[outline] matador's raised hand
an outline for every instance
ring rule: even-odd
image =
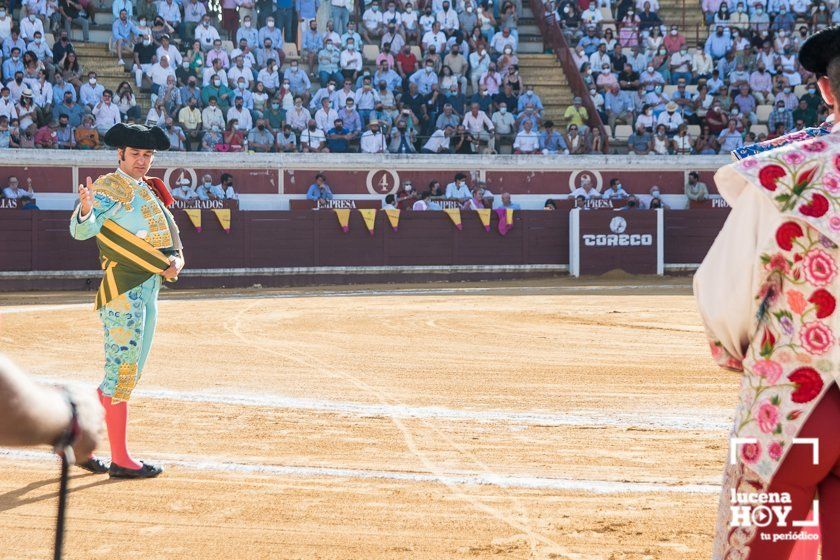
[[[86,179],[86,185],[79,185],[79,196],[81,205],[80,214],[84,216],[90,212],[94,203],[94,190],[93,181],[89,175]]]

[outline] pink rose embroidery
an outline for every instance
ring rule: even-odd
[[[816,355],[826,354],[833,344],[833,334],[830,328],[822,322],[816,321],[804,324],[800,332],[800,340],[803,347],[810,353]]]
[[[803,145],[803,149],[809,152],[816,153],[824,151],[827,147],[827,145],[824,141],[820,140],[816,140]]]
[[[830,192],[834,194],[840,192],[840,178],[837,174],[831,173],[826,173],[822,178],[822,182],[824,187]]]
[[[783,159],[788,163],[792,165],[796,165],[800,164],[805,160],[805,156],[801,152],[795,151],[791,151],[783,156]]]
[[[760,429],[763,433],[771,433],[777,426],[779,417],[778,408],[772,404],[771,404],[769,400],[766,400],[761,402],[755,414],[755,417]]]
[[[754,158],[748,158],[743,160],[741,165],[745,169],[753,168],[754,167],[758,165],[758,161]]]
[[[756,463],[760,457],[762,452],[761,448],[760,443],[756,442],[757,443],[750,443],[741,445],[741,457],[744,462],[752,464]]]
[[[806,280],[812,285],[820,287],[824,286],[831,282],[835,277],[837,273],[837,267],[830,255],[821,249],[814,249],[805,255],[802,263]]]
[[[772,360],[762,359],[754,362],[752,369],[755,374],[766,379],[769,384],[775,384],[779,379],[783,373],[783,368],[780,363]]]
[[[781,458],[783,449],[781,443],[773,441],[768,447],[768,454],[772,460],[778,461]]]
[[[830,228],[834,231],[840,232],[840,215],[834,213],[829,219],[828,223]]]

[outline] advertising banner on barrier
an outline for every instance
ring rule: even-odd
[[[631,274],[655,274],[662,275],[664,271],[664,259],[663,210],[639,210],[621,211],[572,209],[570,213],[570,272],[572,276],[603,274],[617,268]]]

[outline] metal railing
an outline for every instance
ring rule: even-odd
[[[609,154],[609,135],[591,98],[588,89],[572,56],[572,52],[559,24],[555,20],[549,21],[545,16],[545,7],[542,0],[530,0],[530,6],[535,20],[541,32],[544,42],[551,50],[561,66],[573,95],[581,98],[589,116],[587,123],[589,127],[599,128],[603,144],[602,151]]]

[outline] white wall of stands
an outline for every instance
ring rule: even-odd
[[[449,182],[452,168],[456,167],[466,172],[477,170],[492,171],[523,171],[527,172],[596,170],[620,175],[621,170],[687,170],[714,171],[732,161],[729,156],[644,156],[614,155],[540,156],[492,155],[461,156],[352,154],[233,154],[190,152],[166,152],[156,155],[155,167],[181,168],[185,167],[218,169],[218,173],[231,169],[281,169],[286,168],[323,171],[328,174],[330,170],[374,170],[378,169],[417,170],[443,169],[440,179],[442,183]],[[105,167],[116,166],[116,152],[105,150],[95,152],[18,149],[0,152],[0,167],[17,167],[20,175],[25,175],[27,166],[98,166]],[[242,194],[239,207],[243,210],[288,210],[290,199],[304,196],[279,194]],[[35,188],[39,207],[46,210],[72,210],[75,199],[75,194],[47,193],[36,183]],[[537,195],[514,195],[514,201],[520,203],[524,209],[541,209],[546,199],[552,195],[541,194]],[[665,201],[674,209],[686,207],[686,198],[680,195],[665,195]],[[377,199],[382,197],[356,194],[345,198],[364,199]],[[557,198],[567,195],[568,189],[558,184]],[[340,193],[341,185],[333,185]]]

